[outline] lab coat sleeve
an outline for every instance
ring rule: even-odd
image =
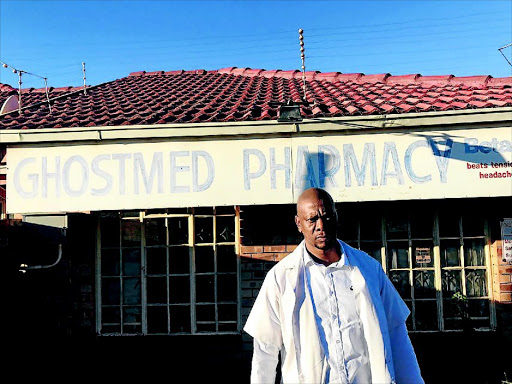
[[[255,339],[265,344],[270,344],[280,349],[283,343],[280,316],[280,296],[274,273],[272,269],[267,274],[244,327],[244,330]]]
[[[395,374],[396,383],[399,384],[425,384],[424,383],[413,347],[410,340],[405,323],[390,330],[390,339],[393,358],[393,363]]]
[[[279,360],[279,349],[271,344],[266,344],[254,338],[254,347],[251,370],[250,383],[253,384],[271,384],[275,383],[277,365]]]
[[[388,326],[396,383],[399,384],[424,384],[416,356],[407,331],[406,322],[407,317],[410,315],[410,311],[391,281],[382,270],[381,277],[381,294],[386,314]]]
[[[380,293],[387,320],[388,329],[390,330],[405,323],[406,319],[410,315],[410,311],[391,281],[379,265],[380,285]]]

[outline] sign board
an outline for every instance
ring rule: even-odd
[[[221,139],[186,141],[148,142],[40,147],[14,147],[8,149],[7,209],[9,213],[59,212],[176,207],[294,203],[303,189],[313,186],[327,189],[336,201],[365,201],[512,196],[512,127],[482,129],[416,132],[356,134],[351,135],[331,134],[253,139]]]
[[[419,264],[428,264],[432,261],[431,260],[430,248],[417,248],[415,249],[416,263]]]
[[[512,218],[505,218],[501,223],[502,247],[502,262],[508,263],[512,264]]]

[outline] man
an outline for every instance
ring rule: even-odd
[[[309,188],[298,197],[295,222],[304,239],[295,250],[272,268],[267,275],[244,328],[254,339],[254,352],[252,362],[251,383],[275,383],[277,362],[281,353],[281,374],[283,383],[376,383],[423,383],[416,357],[407,332],[405,321],[410,312],[378,262],[362,251],[353,248],[336,238],[338,218],[333,199],[326,191],[318,188]]]

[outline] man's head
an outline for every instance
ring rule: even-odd
[[[295,217],[295,222],[299,231],[303,234],[307,247],[310,252],[323,252],[334,248],[336,243],[337,221],[338,219],[333,199],[327,191],[319,188],[311,188],[304,191],[299,197],[297,201],[297,213]]]

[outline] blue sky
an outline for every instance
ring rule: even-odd
[[[299,0],[289,1],[169,1],[163,0],[87,1],[43,1],[0,0],[0,60],[12,67],[31,73],[22,75],[23,88],[42,88],[46,77],[50,87],[79,86],[83,84],[82,62],[85,62],[87,85],[94,85],[118,79],[137,71],[216,69],[230,67],[292,70],[301,68],[298,28],[304,29],[306,69],[327,72],[405,75],[409,74],[471,76],[475,75],[512,76],[512,68],[498,49],[512,43],[512,0],[448,1],[412,0],[392,1],[352,1],[348,0],[314,1]],[[0,82],[18,87],[18,76],[9,68],[0,68]],[[501,50],[512,63],[512,46]]]

